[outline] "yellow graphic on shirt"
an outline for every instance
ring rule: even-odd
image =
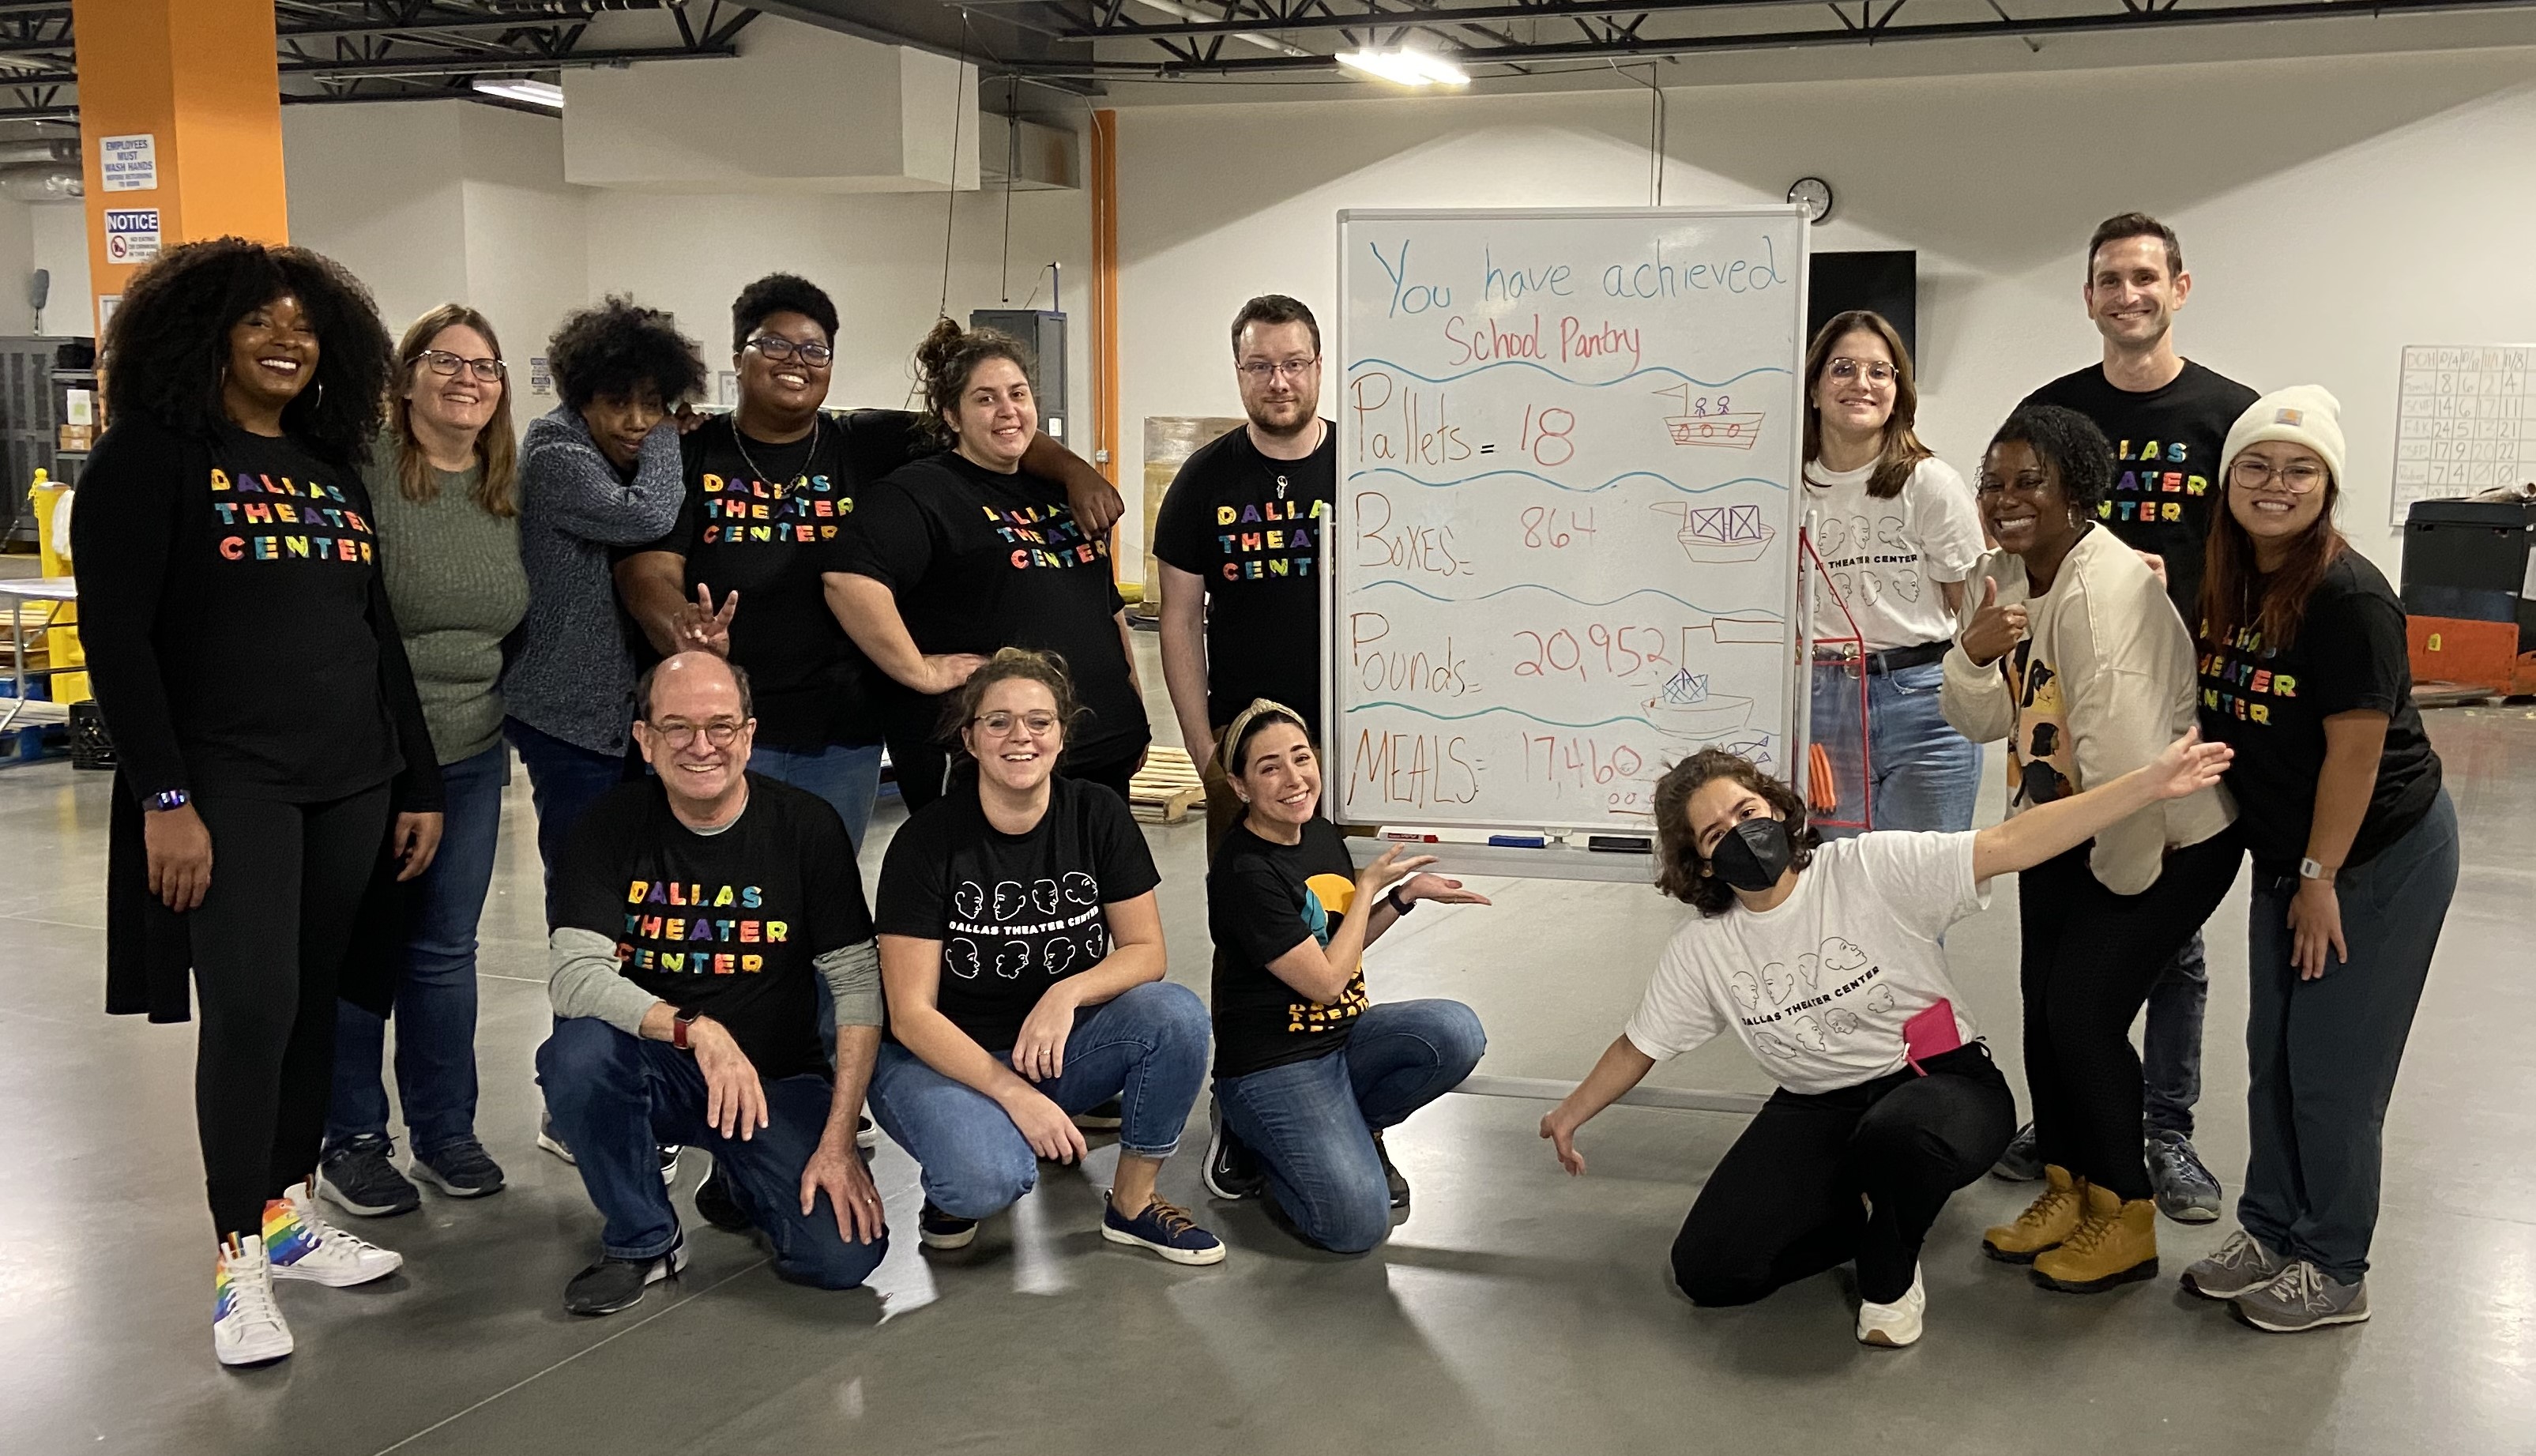
[[[2076,777],[2074,747],[2067,726],[2065,704],[2058,668],[2033,655],[2034,640],[2028,637],[2000,663],[2014,704],[2014,724],[2010,739],[2011,753],[2007,768],[2011,805],[2031,806],[2052,802],[2083,790]]]
[[[1362,1014],[1369,1004],[1359,962],[1337,999],[1328,1005],[1300,999],[1289,1002],[1289,1033],[1307,1034],[1325,1032]],[[1355,884],[1348,878],[1331,872],[1307,877],[1301,915],[1306,927],[1325,950],[1330,942],[1332,917],[1345,917],[1353,903]]]

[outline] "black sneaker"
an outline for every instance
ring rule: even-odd
[[[1257,1197],[1263,1190],[1266,1179],[1255,1155],[1225,1122],[1220,1106],[1210,1108],[1210,1136],[1202,1169],[1202,1180],[1208,1192],[1217,1199],[1239,1200]]]
[[[1992,1176],[2008,1181],[2036,1181],[2044,1176],[2044,1166],[2038,1148],[2034,1125],[2029,1121],[2020,1127],[1991,1170]]]
[[[732,1196],[718,1158],[711,1171],[695,1190],[694,1203],[699,1215],[716,1228],[729,1232],[747,1232],[752,1226],[752,1220]]]
[[[1382,1135],[1375,1132],[1373,1140],[1385,1178],[1390,1208],[1395,1211],[1407,1211],[1411,1205],[1411,1190],[1407,1180],[1390,1159]]]
[[[942,1211],[926,1200],[920,1211],[919,1227],[919,1240],[923,1247],[945,1251],[965,1248],[973,1242],[978,1229],[978,1220],[957,1218]]]
[[[675,1187],[679,1161],[684,1145],[664,1144],[658,1145],[659,1167],[666,1187]]]
[[[1119,1130],[1123,1121],[1123,1111],[1119,1098],[1114,1098],[1075,1115],[1072,1119],[1079,1129],[1089,1132],[1108,1132]]]
[[[426,1153],[417,1152],[412,1161],[412,1175],[438,1188],[444,1195],[459,1198],[475,1198],[498,1192],[506,1185],[502,1169],[472,1136]]]
[[[351,1214],[363,1217],[385,1217],[412,1212],[421,1206],[418,1190],[391,1164],[392,1140],[383,1134],[364,1134],[324,1151],[318,1177],[320,1194]]]
[[[563,1300],[569,1313],[592,1316],[616,1313],[639,1303],[649,1286],[674,1276],[688,1263],[682,1237],[664,1253],[647,1259],[625,1259],[605,1257],[575,1276],[568,1284]]]

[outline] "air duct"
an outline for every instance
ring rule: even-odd
[[[0,165],[0,198],[32,204],[80,202],[84,196],[83,177],[78,167],[51,161],[24,161]]]

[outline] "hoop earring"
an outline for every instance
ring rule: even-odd
[[[312,402],[312,410],[322,410],[323,405],[324,387],[323,381],[320,377],[315,383],[315,398]]]

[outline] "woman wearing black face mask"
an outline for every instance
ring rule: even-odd
[[[1940,941],[1947,927],[1985,907],[1990,879],[2047,861],[2149,804],[2197,792],[2217,782],[2231,751],[2187,735],[2139,770],[1975,833],[1878,832],[1823,845],[1807,825],[1802,797],[1744,759],[1707,749],[1670,769],[1655,790],[1660,889],[1701,912],[1673,938],[1636,1013],[1588,1077],[1540,1126],[1571,1175],[1586,1170],[1572,1139],[1579,1128],[1665,1060],[1732,1027],[1781,1086],[1709,1176],[1673,1248],[1672,1269],[1680,1290],[1702,1306],[1749,1303],[1794,1281],[1855,1260],[1862,1306],[1856,1331],[1861,1343],[1899,1348],[1919,1339],[1926,1299],[1918,1266],[1921,1243],[1950,1193],[1976,1179],[2003,1149],[2013,1129],[2013,1097],[1955,1000]]]

